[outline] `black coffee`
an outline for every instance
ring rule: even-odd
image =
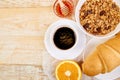
[[[65,27],[61,27],[63,28],[60,28],[55,32],[54,39],[53,39],[55,44],[58,48],[63,49],[65,50],[71,48],[75,43],[75,39],[76,41],[75,35],[72,29]]]

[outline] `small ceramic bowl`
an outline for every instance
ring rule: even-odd
[[[61,19],[63,20],[60,20],[52,24],[51,24],[46,32],[44,41],[45,45],[46,48],[50,55],[55,58],[61,60],[67,60],[65,59],[70,60],[68,59],[72,60],[81,55],[82,52],[86,44],[86,37],[85,35],[76,24],[76,22],[69,20],[65,19]],[[53,38],[55,33],[58,29],[63,28],[61,27],[66,27],[72,29],[75,34],[76,40],[74,45],[70,48],[66,50],[60,49],[55,45]]]
[[[120,30],[120,22],[115,29],[116,30],[114,30],[109,33],[105,35],[100,35],[102,36],[98,35],[94,35],[87,32],[80,23],[79,14],[80,14],[80,10],[82,6],[86,0],[79,0],[79,1],[76,7],[75,13],[75,17],[77,24],[82,31],[86,34],[91,37],[98,38],[107,38],[113,36],[119,32]],[[120,0],[114,0],[112,1],[116,2],[116,3],[120,8]]]

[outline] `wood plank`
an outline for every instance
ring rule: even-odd
[[[5,7],[9,8],[14,7],[36,7],[45,6],[49,6],[53,5],[53,4],[55,0],[0,0],[0,8],[4,8]]]
[[[52,7],[42,7],[38,8],[6,8],[0,9],[0,64],[22,64],[33,65],[37,65],[41,66],[42,62],[42,53],[43,55],[45,51],[46,52],[44,45],[44,36],[47,29],[50,24],[59,19],[57,16],[55,16],[52,10]]]
[[[0,80],[45,80],[43,79],[48,77],[42,72],[42,68],[40,67],[35,66],[23,65],[0,65]]]

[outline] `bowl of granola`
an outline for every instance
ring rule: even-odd
[[[120,0],[80,0],[77,5],[75,13],[75,18],[77,23],[82,31],[89,36],[99,38],[104,38],[113,36],[120,31]]]

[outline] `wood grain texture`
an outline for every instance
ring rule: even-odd
[[[37,65],[41,65],[42,61],[42,54],[44,50],[45,52],[44,42],[44,38],[45,32],[50,24],[58,19],[54,14],[51,7],[43,7],[39,8],[9,8],[0,9],[0,64],[24,64]]]
[[[0,80],[49,80],[48,78],[43,72],[42,65],[41,67],[42,61],[42,55],[48,51],[45,50],[44,41],[44,36],[46,31],[50,24],[59,19],[59,18],[55,16],[52,10],[52,7],[40,7],[38,8],[0,8]]]
[[[0,0],[0,8],[4,8],[5,7],[9,8],[16,7],[34,7],[47,6],[51,6],[55,0]]]
[[[0,80],[48,80],[46,75],[42,72],[42,67],[35,66],[23,65],[0,65]]]

